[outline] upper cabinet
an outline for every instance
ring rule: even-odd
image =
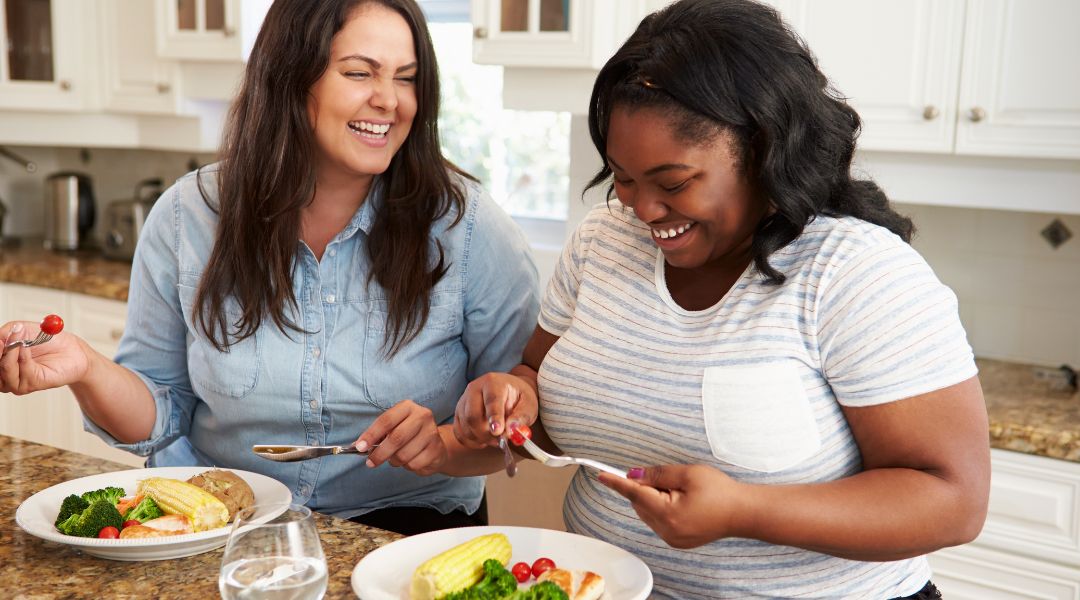
[[[178,66],[175,61],[159,59],[155,51],[156,43],[154,29],[146,26],[155,19],[154,6],[145,0],[102,0],[98,11],[99,27],[102,34],[102,78],[104,106],[105,110],[149,114],[175,114],[178,110]]]
[[[479,63],[504,65],[509,67],[600,68],[629,33],[644,11],[647,0],[471,0],[471,8],[474,37],[474,60]]]
[[[159,56],[169,58],[204,61],[241,61],[246,59],[272,0],[155,0],[157,32],[157,51]]]
[[[0,59],[0,109],[63,110],[79,110],[92,103],[96,97],[92,66],[94,60],[92,38],[94,34],[85,24],[92,19],[92,4],[81,0],[0,0],[0,40],[4,55]]]
[[[1080,56],[1080,36],[1075,35],[1075,27],[1080,21],[1080,3],[1070,0],[914,0],[903,2],[885,0],[770,0],[810,45],[825,72],[859,112],[865,124],[859,147],[869,150],[936,152],[972,155],[1080,159],[1080,77],[1076,77],[1075,57]]]

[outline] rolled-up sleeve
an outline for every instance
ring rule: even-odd
[[[187,367],[187,328],[178,296],[178,251],[180,240],[180,195],[183,184],[178,182],[158,200],[148,216],[141,233],[134,257],[129,291],[127,320],[115,361],[135,373],[145,384],[151,393],[156,406],[156,419],[149,439],[129,444],[122,443],[84,416],[84,428],[112,446],[144,457],[188,432],[192,413],[198,400],[191,388]]]
[[[465,272],[463,341],[469,353],[468,376],[470,380],[488,372],[505,372],[520,363],[523,350],[535,327],[539,304],[538,274],[527,242],[519,226],[482,191],[472,187],[471,210],[476,212],[468,219],[467,266]]]

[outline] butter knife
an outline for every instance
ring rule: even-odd
[[[377,444],[362,452],[358,451],[354,445],[338,446],[334,445],[326,446],[275,445],[253,445],[252,450],[256,455],[269,460],[280,462],[293,462],[311,459],[329,455],[348,454],[358,454],[365,455],[378,446]]]

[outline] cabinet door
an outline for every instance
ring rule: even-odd
[[[93,2],[82,0],[0,0],[0,40],[4,51],[0,63],[0,108],[43,110],[76,110],[84,108],[97,95],[90,87],[94,80],[92,68],[96,63],[94,43],[95,31],[88,23],[93,23]]]
[[[1080,78],[1076,60],[1080,55],[1080,3],[1073,0],[969,0],[962,77],[959,99],[960,116],[956,148],[958,153],[1080,159]]]
[[[80,413],[72,398],[69,403],[62,390],[52,389],[19,396],[5,394],[0,399],[3,403],[3,418],[0,422],[0,433],[61,448],[72,449],[74,413]],[[67,315],[67,293],[60,291],[14,284],[4,284],[0,291],[4,298],[3,303],[5,319],[27,321],[38,324],[44,316],[51,313]],[[37,328],[32,325],[27,333],[31,338],[37,334]]]
[[[859,113],[863,122],[863,132],[859,140],[859,148],[877,150],[947,152],[953,149],[956,114],[955,97],[958,84],[964,8],[963,0],[914,0],[902,2],[887,0],[770,0],[794,29],[803,37],[817,58],[821,69],[837,89]]]
[[[177,113],[176,80],[176,64],[158,59],[154,29],[148,25],[154,22],[154,5],[144,0],[101,0],[99,19],[104,57],[102,63],[104,90],[104,105],[107,110],[135,113],[172,114]]]
[[[618,33],[625,28],[625,19],[615,18],[630,8],[636,13],[641,7],[639,0],[621,0],[625,4],[619,7],[611,0],[472,0],[471,9],[474,32],[474,62],[510,66],[599,68],[614,51],[619,40]]]
[[[968,545],[939,551],[930,555],[929,560],[933,573],[931,579],[940,590],[944,598],[951,600],[1080,600],[1080,569],[1020,558],[1008,554],[990,551]]]
[[[155,0],[158,56],[166,58],[212,61],[240,61],[245,60],[272,0]]]

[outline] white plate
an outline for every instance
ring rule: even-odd
[[[509,565],[522,561],[530,563],[541,557],[549,557],[559,568],[594,571],[605,579],[604,600],[639,600],[647,598],[653,583],[652,574],[643,561],[626,551],[600,540],[560,531],[536,528],[491,526],[450,529],[416,535],[395,541],[371,552],[361,559],[352,572],[351,582],[354,592],[363,600],[407,600],[413,571],[426,560],[454,546],[484,534],[503,533],[510,539],[513,553]]]
[[[209,469],[205,467],[163,467],[120,471],[79,478],[55,485],[39,492],[22,502],[16,513],[16,522],[27,533],[46,540],[71,545],[91,555],[114,560],[137,561],[171,559],[194,555],[215,549],[225,544],[230,530],[228,526],[202,532],[157,538],[129,539],[109,539],[83,538],[64,534],[55,529],[54,522],[65,497],[111,486],[125,488],[127,495],[134,495],[138,481],[152,477],[160,477],[184,480]],[[291,503],[292,497],[287,487],[276,480],[257,473],[231,469],[251,486],[257,504]],[[267,521],[277,515],[267,513],[256,518]]]

